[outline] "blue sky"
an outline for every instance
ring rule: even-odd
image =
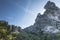
[[[23,28],[27,27],[33,24],[35,21],[37,14],[39,13],[43,14],[45,10],[44,7],[44,6],[47,2],[49,0],[0,0],[0,20],[5,20],[9,22],[9,24],[15,24],[13,25],[21,26]],[[55,2],[58,7],[60,7],[60,1],[58,0],[51,0],[49,1]]]

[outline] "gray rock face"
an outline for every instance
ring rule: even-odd
[[[43,7],[47,10],[51,10],[49,9],[54,10],[58,10],[58,7],[54,4],[56,3],[48,1],[46,5]]]
[[[56,32],[60,30],[60,10],[55,4],[55,3],[48,1],[46,5],[44,7],[46,10],[43,15],[40,15],[40,13],[38,14],[36,20],[35,18],[35,23],[31,26],[23,30],[30,32],[37,32],[35,33],[43,31],[44,32]]]

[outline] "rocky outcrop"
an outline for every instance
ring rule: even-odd
[[[57,7],[54,2],[52,2],[48,1],[46,5],[44,7],[45,11],[46,10],[42,16],[39,12],[38,14],[36,20],[35,18],[35,23],[31,26],[25,29],[24,30],[24,31],[31,32],[37,32],[35,33],[39,32],[43,32],[41,31],[46,32],[53,32],[54,33],[59,31],[60,29],[60,8]]]

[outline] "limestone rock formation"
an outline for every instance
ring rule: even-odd
[[[40,13],[38,14],[34,24],[31,26],[25,29],[24,30],[28,32],[37,32],[35,33],[40,32],[54,32],[52,33],[57,32],[60,30],[60,8],[57,7],[54,2],[52,2],[48,1],[46,5],[45,4],[44,9],[46,9],[46,10],[43,15],[40,15]]]

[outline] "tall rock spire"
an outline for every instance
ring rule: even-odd
[[[48,1],[44,7],[46,10],[52,9],[53,10],[57,10],[58,8],[55,4],[54,2]]]
[[[31,32],[39,33],[43,31],[45,32],[52,32],[52,33],[55,32],[56,30],[59,30],[57,28],[59,28],[60,29],[59,27],[60,27],[60,20],[59,20],[59,17],[60,17],[60,9],[57,7],[54,2],[48,1],[47,4],[44,7],[46,10],[43,15],[40,15],[40,13],[38,13],[38,15],[37,15],[34,25],[31,26],[25,29],[24,29],[25,31],[30,30],[28,32],[30,31]],[[56,27],[58,27],[56,28]]]

